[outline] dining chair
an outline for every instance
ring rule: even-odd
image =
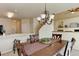
[[[61,43],[62,38],[62,34],[52,34],[52,40],[60,41]]]
[[[16,47],[15,49],[16,45],[16,38],[13,42],[13,51],[14,55],[15,53]]]
[[[30,35],[30,43],[33,43],[39,41],[39,35],[37,34],[33,34],[35,35]]]
[[[30,35],[30,43],[31,43],[35,42],[35,38],[34,40],[35,35]]]
[[[17,49],[17,44],[20,44],[20,40],[15,39],[13,42],[13,51],[15,55],[16,47]]]
[[[35,42],[38,42],[39,40],[39,34],[35,34]]]
[[[1,50],[0,52],[0,57],[1,55]]]
[[[67,41],[64,51],[63,55],[60,53],[59,53],[55,56],[70,56],[70,52],[71,52],[74,44],[76,40],[73,38],[72,37],[71,41]]]
[[[69,56],[70,54],[70,50],[68,48],[68,43],[70,42],[67,41],[64,51],[64,53],[63,54],[59,53],[55,55],[57,56]]]
[[[71,51],[76,41],[75,38],[72,38],[71,43],[72,41]]]

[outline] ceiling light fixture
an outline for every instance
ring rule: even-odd
[[[41,17],[37,17],[37,20],[40,22],[46,23],[50,25],[51,24],[53,19],[54,19],[55,15],[53,12],[53,14],[49,14],[49,11],[46,10],[46,2],[45,4],[45,9],[44,13],[39,16]]]
[[[72,11],[71,13],[74,14],[72,13],[76,13]]]
[[[12,12],[8,12],[7,14],[8,18],[12,18],[14,15],[14,13]]]

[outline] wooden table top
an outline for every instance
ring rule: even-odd
[[[63,41],[61,43],[57,42],[56,42],[49,46],[36,52],[31,55],[32,56],[50,56],[55,54],[56,53],[65,46],[66,42],[65,40],[61,40]]]

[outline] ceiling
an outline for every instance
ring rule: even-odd
[[[19,18],[34,18],[41,15],[39,14],[42,13],[43,13],[45,4],[43,3],[0,3],[0,17],[6,17],[6,13],[10,11],[10,12],[14,12],[15,13],[14,17]],[[51,13],[49,14],[56,13],[54,14],[59,13],[63,11],[67,10],[71,8],[79,7],[79,3],[48,3],[46,4],[47,10]]]

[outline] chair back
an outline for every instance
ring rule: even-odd
[[[73,38],[72,37],[71,41],[67,41],[67,42],[64,52],[64,56],[70,56],[70,52],[71,52],[74,44],[76,40]]]
[[[13,42],[13,50],[15,55],[16,46],[17,48],[20,43],[20,40],[16,40],[16,38]]]
[[[0,52],[0,57],[1,55],[1,50]]]
[[[55,40],[59,40],[61,43],[62,38],[62,34],[52,34],[52,39]]]
[[[74,39],[76,38],[72,38],[71,43],[72,41],[71,51],[74,45],[76,40]]]
[[[62,34],[52,34],[52,38],[55,39],[62,39]]]
[[[64,52],[64,56],[69,56],[68,44],[70,42],[67,41]]]
[[[30,35],[30,43],[33,43],[39,41],[39,35],[37,34],[33,35]]]

